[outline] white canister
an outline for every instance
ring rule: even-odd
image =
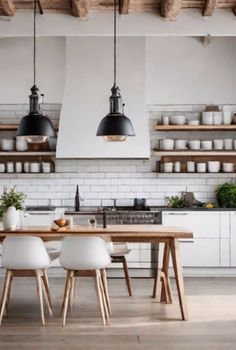
[[[211,112],[205,111],[207,112],[202,112],[202,124],[205,125],[212,125],[213,123],[213,113]]]
[[[30,172],[33,173],[39,173],[40,171],[40,163],[36,162],[31,162],[30,165]]]
[[[16,173],[22,173],[22,169],[23,171],[22,167],[22,163],[20,162],[16,162],[15,165],[15,169]]]
[[[42,162],[42,172],[45,173],[50,173],[51,167],[50,162]]]
[[[220,161],[208,161],[208,172],[213,173],[219,173],[220,169],[220,165],[221,165]]]
[[[169,125],[169,116],[162,116],[162,125]]]
[[[0,173],[4,173],[5,171],[5,164],[4,163],[0,163]]]
[[[174,162],[174,172],[179,173],[181,170],[181,163],[179,161],[175,161],[177,162]]]
[[[28,162],[24,162],[23,167],[23,169],[25,173],[29,173],[30,171],[30,163]]]
[[[7,172],[10,173],[14,173],[14,163],[12,162],[7,162],[6,167]]]
[[[234,163],[223,163],[223,172],[228,173],[230,173],[234,172]]]
[[[232,115],[231,111],[223,111],[223,124],[226,125],[230,125],[232,122]]]
[[[188,143],[190,149],[193,150],[199,150],[201,145],[201,144],[200,140],[190,140]]]
[[[227,150],[232,150],[233,148],[233,139],[224,139],[224,149]]]
[[[216,125],[221,125],[223,121],[223,113],[219,111],[215,112],[213,112],[213,124]]]
[[[206,171],[206,163],[197,163],[197,172],[200,173],[205,173]]]
[[[27,151],[27,143],[24,136],[17,136],[16,139],[16,150],[19,151],[24,152],[22,151]]]
[[[164,172],[167,173],[172,173],[173,171],[173,163],[171,162],[167,162],[169,163],[164,163]]]
[[[201,146],[202,150],[212,150],[212,140],[202,140],[201,142]]]
[[[173,150],[174,148],[174,140],[172,139],[164,139],[160,140],[160,148],[163,150]]]
[[[215,139],[214,141],[213,139],[214,149],[215,150],[223,150],[224,142],[222,139]]]
[[[176,139],[175,142],[175,150],[185,150],[187,147],[187,142],[186,140]]]
[[[187,172],[191,172],[189,173],[194,172],[195,172],[195,162],[191,161],[188,161],[187,164]]]
[[[14,151],[15,146],[15,142],[14,139],[2,139],[2,150],[5,151]]]

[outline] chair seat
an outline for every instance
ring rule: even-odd
[[[115,250],[111,253],[110,254],[111,257],[114,257],[126,255],[130,253],[131,251],[132,250],[127,248],[125,249],[119,249]]]

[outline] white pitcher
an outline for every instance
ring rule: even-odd
[[[14,206],[10,206],[4,214],[3,217],[3,225],[4,229],[10,230],[14,230],[16,229],[18,224],[19,224],[19,214],[15,207]]]

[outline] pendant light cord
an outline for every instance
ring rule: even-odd
[[[36,84],[36,9],[37,5],[36,7],[37,0],[34,0],[34,32],[33,47],[34,47],[33,49],[34,53],[33,54],[33,70],[34,74],[33,72],[34,80],[34,87]]]
[[[117,13],[116,15],[117,9],[117,0],[114,0],[114,85],[116,88],[117,72]]]

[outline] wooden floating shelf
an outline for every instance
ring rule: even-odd
[[[155,125],[154,129],[157,131],[236,131],[236,125]]]
[[[8,151],[10,152],[4,151],[0,151],[0,156],[32,156],[55,156],[56,154],[57,153],[53,151],[37,152],[26,152]]]
[[[17,130],[19,125],[17,124],[0,124],[0,130],[12,130],[16,131]],[[58,126],[55,126],[55,130],[58,131]]]
[[[154,150],[154,155],[157,156],[181,156],[179,157],[186,156],[236,156],[236,151],[170,151]]]

